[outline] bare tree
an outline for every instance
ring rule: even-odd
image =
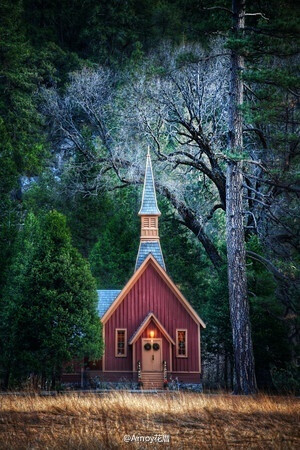
[[[143,177],[143,157],[141,153],[148,141],[141,139],[141,134],[145,135],[139,127],[138,131],[132,124],[137,118],[128,115],[131,105],[126,104],[126,108],[121,112],[120,106],[124,101],[123,95],[112,99],[114,76],[105,69],[100,68],[97,72],[85,69],[84,71],[74,75],[64,98],[60,97],[56,91],[44,91],[45,105],[44,112],[51,124],[51,139],[56,140],[58,147],[65,137],[74,145],[70,146],[68,162],[65,167],[65,171],[71,174],[69,187],[77,191],[96,195],[100,188],[112,189],[134,183],[142,183]],[[158,190],[166,197],[177,211],[182,221],[197,237],[204,247],[214,266],[219,267],[222,262],[220,254],[205,230],[205,220],[195,206],[187,203],[185,192],[190,176],[184,177],[186,170],[180,167],[175,173],[173,164],[166,163],[165,158],[160,158],[159,177],[156,177]],[[76,153],[82,156],[76,158]],[[87,123],[90,128],[86,129]]]

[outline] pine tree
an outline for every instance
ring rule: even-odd
[[[0,161],[0,293],[5,282],[6,271],[10,263],[13,244],[17,231],[20,215],[21,192],[20,187],[20,177],[26,175],[32,176],[37,174],[43,165],[43,157],[45,153],[43,134],[41,127],[41,117],[37,111],[35,94],[38,81],[38,71],[32,60],[33,52],[25,33],[23,18],[23,8],[21,0],[2,0],[0,7],[1,24],[0,28]]]
[[[100,323],[97,312],[97,300],[96,287],[88,265],[71,243],[71,238],[64,216],[54,210],[39,221],[31,215],[27,218],[24,228],[19,237],[18,251],[11,269],[11,275],[3,301],[2,314],[1,339],[5,350],[2,365],[6,375],[6,382],[20,381],[32,374],[41,378],[43,382],[51,380],[53,386],[60,377],[64,363],[74,358],[100,358],[102,351],[102,337]],[[13,331],[6,342],[10,329]],[[8,370],[9,360],[11,364]]]

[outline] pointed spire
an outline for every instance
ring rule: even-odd
[[[141,208],[138,215],[161,215],[157,205],[156,194],[152,166],[149,146],[148,148],[145,173],[145,175],[143,192]]]
[[[148,149],[143,192],[141,208],[139,214],[141,217],[141,231],[140,242],[135,269],[137,270],[150,253],[154,257],[165,271],[165,264],[160,244],[158,224],[158,218],[161,214],[158,208],[157,204],[155,188],[150,154],[149,147]]]

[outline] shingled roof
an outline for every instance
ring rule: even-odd
[[[148,150],[146,163],[145,176],[143,192],[141,208],[138,215],[159,215],[161,214],[158,208],[157,204],[155,188],[153,175],[152,166],[150,155]]]
[[[114,301],[117,297],[121,291],[122,290],[97,290],[98,298],[98,309],[99,317],[102,318],[103,316]]]
[[[162,252],[161,247],[159,241],[141,241],[140,244],[137,258],[136,262],[135,271],[137,270],[148,256],[149,254],[153,254],[152,255],[164,270],[166,270]]]

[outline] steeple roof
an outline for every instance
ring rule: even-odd
[[[148,151],[146,162],[146,166],[144,184],[142,202],[141,208],[139,214],[141,217],[141,229],[140,244],[136,261],[135,272],[141,266],[147,257],[151,254],[165,271],[166,270],[163,256],[160,244],[158,229],[158,218],[161,214],[158,208],[157,204],[155,188],[151,160],[149,150]]]
[[[148,151],[146,165],[144,184],[142,200],[141,208],[138,215],[161,215],[157,205],[156,194],[153,175],[152,166],[149,150]]]
[[[136,271],[142,264],[147,258],[151,253],[152,255],[164,270],[166,270],[166,269],[160,243],[159,241],[141,241],[140,244],[136,261],[135,270]]]

